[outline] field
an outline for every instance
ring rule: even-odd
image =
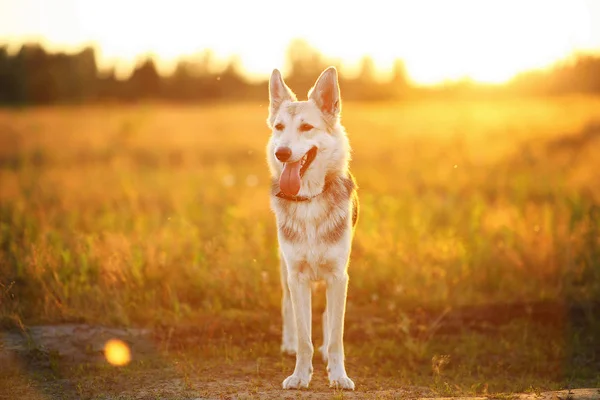
[[[296,398],[297,392],[279,392],[280,382],[293,370],[293,359],[279,354],[280,290],[275,223],[268,202],[269,177],[264,152],[269,133],[265,123],[268,103],[185,106],[153,104],[0,110],[0,329],[26,340],[8,367],[0,369],[0,398],[48,398],[61,394],[66,398],[143,398],[166,397],[179,398],[243,396],[250,398]],[[563,97],[551,99],[468,101],[409,101],[402,103],[344,103],[343,118],[353,149],[352,170],[358,180],[361,211],[351,259],[346,331],[347,370],[358,386],[356,393],[337,393],[326,387],[325,366],[315,357],[315,378],[303,396],[385,398],[427,395],[497,395],[517,392],[600,385],[600,98]],[[147,329],[143,340],[131,341],[135,357],[127,367],[112,367],[84,344],[79,357],[71,357],[36,342],[32,326],[66,324]],[[324,305],[323,286],[315,285],[313,341],[320,346],[320,314]]]

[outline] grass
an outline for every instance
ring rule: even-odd
[[[360,185],[361,213],[351,260],[347,331],[349,367],[368,390],[396,384],[426,386],[440,394],[478,394],[554,388],[572,384],[597,386],[599,321],[596,314],[600,293],[600,187],[597,182],[600,165],[600,98],[571,97],[567,98],[483,102],[346,103],[343,117],[353,148],[352,169]],[[269,133],[265,125],[266,102],[197,107],[160,105],[65,107],[0,111],[0,327],[22,327],[35,324],[81,321],[97,324],[181,329],[191,325],[213,326],[211,346],[198,349],[205,363],[190,371],[229,359],[256,362],[240,332],[256,338],[262,356],[277,359],[280,295],[275,224],[268,202],[268,173],[264,152]],[[531,313],[499,320],[488,317],[491,305],[520,304]],[[543,304],[551,304],[557,312],[537,315]],[[480,310],[461,320],[459,316],[470,307]],[[486,320],[488,328],[466,324]],[[282,370],[291,370],[293,363],[283,360]],[[227,348],[226,333],[236,338]]]

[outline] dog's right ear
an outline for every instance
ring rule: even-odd
[[[270,104],[268,122],[269,127],[271,127],[278,110],[282,103],[287,100],[292,101],[296,101],[296,96],[285,83],[278,69],[274,69],[271,75],[269,83],[269,90]]]

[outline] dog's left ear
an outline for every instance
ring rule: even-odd
[[[337,71],[335,67],[331,66],[321,73],[314,86],[309,93],[309,98],[313,100],[322,111],[333,116],[338,116],[341,110],[341,102]]]

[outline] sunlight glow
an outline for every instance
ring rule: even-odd
[[[123,366],[129,363],[131,359],[131,353],[129,348],[127,344],[120,340],[116,339],[111,339],[105,344],[104,353],[107,360],[111,364],[115,366]]]
[[[180,0],[145,2],[108,0],[101,2],[82,0],[58,0],[51,6],[42,0],[23,0],[12,5],[0,4],[0,41],[16,42],[41,38],[53,49],[72,49],[83,44],[95,43],[99,50],[99,62],[102,69],[116,64],[121,75],[127,74],[141,55],[155,55],[162,73],[172,71],[179,56],[196,54],[207,48],[212,49],[219,60],[238,53],[249,77],[264,79],[275,66],[285,71],[285,51],[292,38],[303,38],[329,57],[343,60],[342,72],[356,73],[361,57],[368,55],[373,58],[382,77],[388,76],[395,58],[403,59],[411,79],[420,85],[467,78],[480,82],[501,83],[525,69],[543,68],[578,51],[600,49],[600,6],[593,0],[557,0],[499,1],[459,0],[450,2],[441,0],[403,1],[371,0],[367,2],[357,2],[305,0],[301,4],[268,0],[245,2],[230,0],[209,3]]]

